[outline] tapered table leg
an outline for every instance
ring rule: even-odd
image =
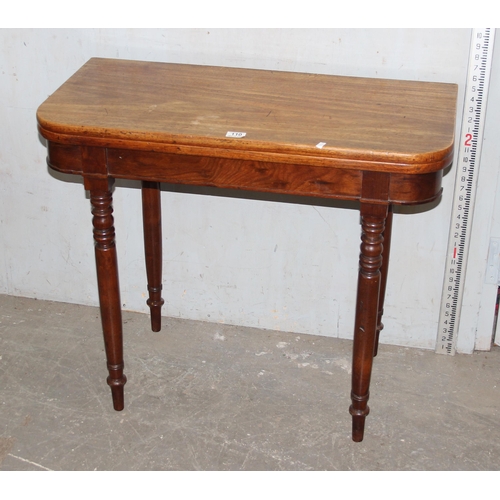
[[[377,328],[374,350],[374,356],[376,356],[378,352],[379,339],[381,330],[384,328],[382,321],[383,314],[387,280],[390,256],[392,225],[393,213],[392,206],[389,206],[383,237],[383,242],[382,265],[380,270],[381,274],[381,278],[378,313]]]
[[[161,295],[162,289],[162,243],[161,220],[161,208],[160,185],[156,182],[142,181],[142,188],[143,221],[146,264],[149,297],[146,304],[150,307],[151,317],[151,327],[154,332],[161,331],[161,307],[165,303]]]
[[[120,412],[124,407],[124,386],[126,382],[126,378],[124,374],[122,327],[121,308],[116,250],[115,243],[115,232],[113,224],[112,194],[107,179],[95,181],[90,191],[90,198],[92,206],[97,276],[101,316],[109,375],[106,381],[111,388],[114,409]]]
[[[351,403],[350,410],[352,417],[352,439],[357,442],[362,441],[364,432],[365,419],[369,412],[368,399],[378,320],[379,298],[381,279],[380,269],[382,265],[383,233],[388,209],[387,205],[381,205],[362,203],[361,208],[362,231],[358,281],[356,313],[353,353]]]

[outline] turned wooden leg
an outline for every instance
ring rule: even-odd
[[[365,419],[369,412],[368,404],[370,380],[372,368],[377,327],[381,278],[380,269],[382,265],[383,233],[388,209],[387,205],[381,205],[362,203],[361,208],[362,231],[360,260],[359,266],[356,314],[353,351],[351,405],[349,410],[352,416],[352,439],[357,442],[363,441]]]
[[[381,331],[384,327],[382,320],[384,309],[384,304],[388,272],[390,253],[393,214],[392,205],[388,207],[388,212],[383,235],[383,242],[382,265],[380,270],[381,274],[381,280],[379,298],[377,329],[374,350],[374,356],[376,356],[378,352],[379,339]]]
[[[120,294],[115,239],[115,232],[113,224],[112,194],[107,179],[91,181],[90,198],[92,206],[97,276],[101,315],[102,324],[109,375],[106,381],[111,388],[114,409],[120,412],[124,407],[124,386],[126,382],[126,378],[124,374],[122,327]]]
[[[142,181],[142,188],[143,220],[146,264],[149,297],[146,304],[150,307],[151,315],[151,327],[154,332],[159,332],[161,329],[161,308],[165,301],[161,298],[162,288],[162,243],[161,220],[161,208],[160,187],[158,182]]]

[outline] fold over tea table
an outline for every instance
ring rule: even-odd
[[[440,197],[442,171],[452,163],[457,89],[454,84],[364,78],[92,58],[38,108],[37,117],[39,132],[47,141],[49,167],[58,171],[83,176],[85,190],[90,191],[101,316],[114,409],[124,408],[124,368],[120,295],[112,209],[112,186],[115,178],[142,181],[145,254],[152,328],[156,332],[161,329],[162,252],[160,182],[358,201],[361,215],[361,240],[353,350],[351,406],[353,441],[361,441],[363,437],[373,359],[377,352],[389,259],[392,206],[396,204],[423,204]]]

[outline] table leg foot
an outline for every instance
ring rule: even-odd
[[[147,304],[150,308],[151,324],[151,328],[153,332],[157,332],[161,331],[161,308],[164,303],[163,299],[159,300],[151,299],[151,298],[147,300]],[[158,293],[161,294],[161,287],[159,292],[157,292],[148,287],[148,289],[150,296],[154,295]]]
[[[122,411],[124,408],[124,386],[127,380],[125,375],[123,375],[123,364],[117,367],[108,364],[108,369],[110,374],[107,379],[107,384],[111,387],[113,406],[114,410],[118,411]]]
[[[355,442],[360,442],[363,440],[364,434],[365,421],[366,417],[369,413],[369,408],[367,404],[368,398],[367,396],[363,401],[352,394],[351,396],[353,403],[350,407],[349,411],[352,416],[352,440]]]

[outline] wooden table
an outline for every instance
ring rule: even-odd
[[[49,166],[57,171],[83,176],[85,189],[90,192],[100,306],[110,384],[115,411],[124,409],[124,372],[121,310],[112,205],[112,186],[115,178],[142,180],[144,234],[149,300],[153,332],[161,329],[162,252],[160,182],[359,201],[362,229],[354,335],[351,404],[353,441],[362,441],[368,408],[370,378],[380,330],[389,258],[392,204],[423,204],[440,197],[442,171],[452,163],[457,87],[451,84],[362,78],[92,58],[37,109],[38,132],[47,140]]]

